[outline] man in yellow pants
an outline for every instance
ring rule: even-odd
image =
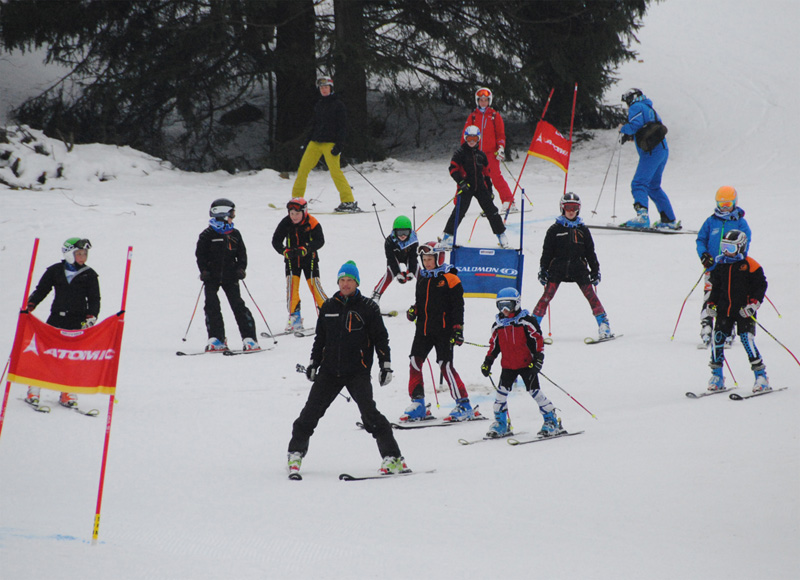
[[[324,156],[332,178],[340,196],[340,205],[333,210],[337,212],[354,213],[362,211],[354,200],[352,190],[340,167],[340,156],[347,134],[347,121],[345,105],[333,91],[333,80],[329,77],[322,77],[316,80],[322,98],[315,105],[310,138],[299,166],[296,179],[292,191],[292,198],[304,198],[309,173],[319,162],[320,157]]]

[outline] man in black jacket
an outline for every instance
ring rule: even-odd
[[[209,340],[205,351],[223,351],[228,349],[218,293],[220,286],[225,293],[236,320],[242,338],[244,350],[260,350],[256,337],[255,322],[240,293],[239,280],[245,278],[247,265],[247,253],[241,234],[233,225],[235,214],[235,203],[222,197],[211,204],[209,226],[200,234],[196,247],[196,257],[201,279],[204,283],[205,299],[204,311]]]
[[[341,204],[333,211],[349,213],[356,213],[362,211],[354,200],[352,190],[340,167],[340,157],[347,134],[347,115],[345,105],[333,91],[333,80],[329,77],[319,77],[317,84],[322,98],[315,105],[310,136],[298,169],[297,175],[292,191],[292,198],[304,198],[308,175],[319,161],[320,157],[324,156],[332,178],[340,196]]]
[[[306,404],[293,425],[292,437],[288,447],[288,466],[291,477],[299,472],[302,459],[307,453],[310,439],[319,421],[343,388],[346,388],[358,406],[364,427],[375,439],[383,461],[379,471],[386,475],[408,471],[389,422],[377,409],[374,399],[370,375],[373,359],[373,351],[377,352],[380,369],[380,386],[386,386],[392,379],[391,361],[388,334],[376,303],[362,295],[358,290],[360,279],[356,264],[350,261],[341,266],[338,276],[339,292],[324,302],[320,309],[310,361],[306,369],[307,379],[313,382]]]

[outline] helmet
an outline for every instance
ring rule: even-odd
[[[499,311],[508,310],[514,313],[520,309],[521,297],[517,289],[512,287],[508,287],[500,290],[496,296],[496,304]]]
[[[493,105],[492,104],[493,98],[493,93],[489,88],[485,87],[481,87],[476,91],[475,95],[475,99],[476,105],[480,106],[479,101],[480,97],[488,97],[489,101],[489,106]]]
[[[393,232],[395,236],[399,235],[403,235],[410,236],[413,230],[412,224],[410,219],[406,216],[401,215],[396,218],[393,223]]]
[[[304,217],[308,214],[307,205],[307,201],[303,198],[297,197],[292,199],[286,204],[287,210],[293,210],[302,212]]]
[[[227,218],[233,218],[234,216],[235,204],[231,201],[224,198],[213,200],[209,212],[210,217],[223,221]]]
[[[471,125],[465,128],[464,135],[464,140],[467,142],[478,142],[481,137],[481,133],[480,128],[474,125]]]
[[[420,257],[420,261],[422,262],[422,256],[428,254],[433,254],[436,258],[436,265],[440,266],[444,263],[445,255],[445,250],[440,247],[435,241],[429,241],[419,246],[418,253]]]
[[[743,232],[739,230],[730,230],[724,234],[721,243],[721,250],[724,255],[732,257],[738,254],[744,254],[745,249],[747,242],[747,235]]]
[[[731,186],[722,186],[717,191],[715,197],[716,205],[719,210],[725,212],[731,212],[737,207],[738,197],[737,191]]]
[[[622,96],[622,101],[626,103],[629,106],[643,97],[643,93],[640,89],[636,88],[632,88],[625,92]]]
[[[69,264],[75,264],[74,252],[78,250],[84,250],[88,251],[92,247],[90,241],[87,239],[83,239],[76,237],[67,239],[63,244],[62,249],[63,259]]]
[[[318,77],[316,81],[316,85],[318,88],[324,86],[330,86],[332,90],[334,85],[332,78],[327,76],[320,76],[322,77]]]
[[[566,192],[562,197],[560,201],[560,207],[561,215],[565,215],[565,208],[573,209],[577,209],[579,215],[581,205],[581,201],[578,195],[572,192]]]

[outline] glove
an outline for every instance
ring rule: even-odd
[[[208,271],[203,270],[202,272],[201,270],[200,277],[201,281],[205,282],[211,280],[211,273]]]
[[[544,357],[544,352],[537,352],[534,356],[534,360],[530,363],[529,368],[533,369],[538,373],[540,372],[543,365]]]
[[[391,361],[385,361],[382,366],[379,377],[379,382],[380,386],[385,386],[389,384],[392,380],[393,376],[393,372],[391,368]]]
[[[465,180],[461,180],[463,181],[458,182],[459,193],[467,192],[471,189],[471,185]]]
[[[317,375],[318,364],[312,360],[311,360],[306,368],[305,374],[308,380],[312,382],[314,381]]]
[[[620,141],[619,139],[620,144],[623,144],[629,141],[635,140],[633,135],[626,134],[624,133],[620,133]]]
[[[295,248],[295,257],[298,257],[303,258],[307,256],[308,252],[307,248],[304,246],[300,246]]]
[[[406,314],[407,319],[411,322],[415,322],[417,315],[415,306],[412,305],[407,311]]]
[[[331,154],[335,156],[337,156],[341,153],[342,149],[342,147],[339,143],[335,143],[331,150]]]
[[[464,342],[463,331],[463,325],[454,325],[452,328],[452,334],[451,343],[457,346],[461,346]]]
[[[705,313],[705,317],[716,318],[717,314],[717,308],[715,304],[709,303],[706,306]]]
[[[81,327],[84,328],[88,328],[93,326],[97,321],[97,320],[96,316],[92,315],[87,315],[85,321],[81,323]]]
[[[409,271],[407,271],[406,273],[405,271],[406,281],[410,281],[414,279],[414,277],[415,277],[413,273]]]
[[[288,248],[288,247],[283,250],[283,255],[286,260],[291,260],[291,259],[293,255],[293,248]]]
[[[29,301],[26,306],[27,312],[33,312],[36,306],[36,304],[30,301]]]
[[[700,257],[701,262],[703,266],[707,269],[711,267],[714,263],[714,258],[710,253],[706,252],[704,252]]]
[[[491,373],[491,368],[493,361],[491,360],[487,357],[484,361],[481,367],[481,372],[485,377],[489,377]]]
[[[546,270],[544,269],[540,269],[538,276],[539,281],[543,286],[547,284],[548,280],[548,274]]]
[[[595,286],[596,286],[600,283],[601,279],[601,274],[598,270],[596,273],[590,273],[590,283]]]
[[[403,284],[404,284],[408,281],[404,272],[399,272],[396,276],[395,274],[395,279],[398,283]]]
[[[245,270],[241,268],[237,268],[236,273],[236,277],[241,280],[245,279],[246,275],[246,274]]]
[[[495,153],[497,160],[501,162],[505,160],[505,156],[504,147],[500,145]]]
[[[754,316],[756,312],[759,308],[761,304],[760,302],[754,299],[750,299],[747,305],[739,311],[740,316],[747,318]]]

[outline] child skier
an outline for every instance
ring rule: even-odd
[[[485,436],[492,438],[498,438],[513,435],[507,419],[507,399],[518,376],[521,378],[527,390],[539,406],[544,421],[539,436],[549,436],[562,431],[561,420],[556,416],[554,404],[540,391],[538,374],[542,367],[544,359],[544,342],[538,322],[528,311],[520,308],[521,297],[517,289],[509,287],[499,291],[496,297],[496,304],[499,311],[492,329],[488,352],[481,368],[481,373],[486,377],[490,376],[492,364],[500,353],[502,370],[496,392],[494,407],[495,421]]]
[[[325,243],[322,227],[316,219],[308,213],[307,202],[304,198],[294,198],[287,203],[288,215],[281,220],[273,234],[272,245],[275,250],[284,257],[287,288],[287,307],[289,314],[286,331],[290,332],[304,329],[301,314],[301,301],[299,295],[300,275],[304,275],[315,302],[317,312],[327,298],[319,278],[319,260],[317,252]]]
[[[497,237],[501,248],[507,248],[509,244],[505,232],[506,228],[493,201],[492,184],[488,168],[488,158],[478,147],[481,136],[481,131],[477,126],[471,125],[464,130],[464,142],[458,150],[453,154],[449,168],[450,175],[458,185],[456,206],[453,210],[445,226],[441,246],[446,250],[452,250],[456,216],[460,225],[468,209],[473,197],[477,199],[490,224],[492,231]]]
[[[89,240],[75,237],[66,240],[62,246],[63,260],[47,268],[35,289],[28,298],[27,311],[31,313],[53,288],[55,294],[47,324],[57,328],[74,330],[94,326],[100,309],[100,292],[97,272],[85,264],[88,258],[88,250],[92,247]],[[59,400],[60,405],[70,407],[78,406],[77,395],[73,393],[61,392]],[[39,406],[40,388],[29,386],[25,402],[35,406]]]
[[[611,331],[607,315],[598,297],[594,288],[601,280],[599,265],[595,252],[593,240],[589,229],[578,216],[581,208],[580,197],[569,191],[560,200],[561,215],[546,233],[540,262],[539,281],[545,287],[544,292],[533,312],[537,322],[541,321],[561,282],[576,282],[590,305],[598,325],[599,340],[607,340],[615,337]]]
[[[701,338],[706,348],[712,344],[713,318],[705,315],[711,290],[710,274],[714,267],[714,259],[721,254],[721,247],[724,234],[734,229],[744,232],[747,238],[747,242],[743,252],[746,257],[751,241],[751,231],[744,217],[746,212],[738,206],[738,195],[736,189],[730,186],[722,186],[717,191],[715,196],[716,206],[714,213],[706,219],[699,231],[696,240],[697,253],[703,266],[706,270],[704,274],[704,295],[703,306],[701,310]],[[726,346],[729,346],[734,337],[730,335]]]
[[[240,293],[239,280],[246,278],[247,254],[241,233],[234,227],[235,204],[228,199],[220,198],[212,203],[209,212],[209,226],[199,235],[195,254],[200,277],[204,284],[205,303],[204,308],[208,338],[208,342],[205,349],[208,352],[228,350],[227,341],[218,293],[221,287],[224,292],[235,317],[243,343],[243,350],[260,350],[256,337],[255,322]]]
[[[402,285],[413,279],[418,274],[419,266],[417,260],[418,240],[410,219],[402,214],[394,220],[392,232],[385,240],[384,249],[387,261],[387,270],[375,287],[371,298],[378,304],[381,297],[391,283],[393,279]],[[401,269],[401,265],[405,265],[405,270]]]
[[[753,392],[767,391],[771,390],[763,361],[754,341],[755,327],[755,315],[766,294],[767,282],[763,269],[753,258],[744,256],[747,245],[747,236],[741,230],[730,230],[723,237],[721,245],[722,253],[715,260],[715,266],[711,274],[712,288],[708,302],[707,315],[716,319],[710,366],[712,371],[707,390],[714,391],[725,390],[722,367],[725,359],[724,346],[726,338],[730,335],[735,324],[755,377]]]
[[[401,421],[423,420],[428,414],[424,396],[423,365],[430,351],[435,348],[438,365],[457,405],[444,421],[460,421],[473,419],[480,416],[472,407],[464,384],[453,366],[453,345],[459,346],[463,344],[464,302],[461,282],[454,267],[444,262],[444,249],[437,247],[435,242],[428,242],[418,248],[422,264],[416,287],[416,300],[406,313],[408,320],[417,324],[410,354],[409,394],[411,398],[411,404],[400,417]]]

